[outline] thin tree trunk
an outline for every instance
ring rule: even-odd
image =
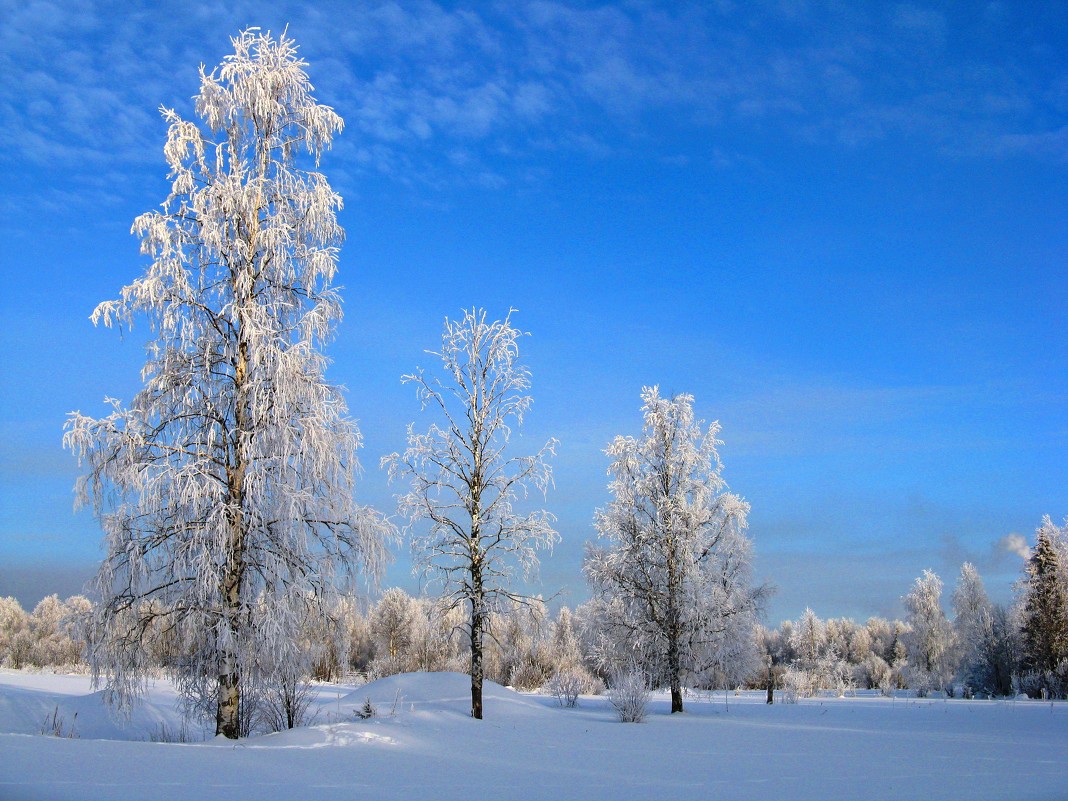
[[[482,559],[480,533],[481,522],[482,463],[481,430],[476,414],[476,422],[472,431],[472,440],[476,445],[473,452],[473,464],[471,484],[471,533],[470,538],[471,618],[471,687],[472,705],[471,716],[480,721],[483,717],[483,631],[485,620],[485,594],[481,572]],[[476,396],[476,412],[481,405],[481,398]],[[482,385],[476,381],[476,392],[481,393]]]
[[[470,637],[471,653],[471,695],[472,701],[471,716],[480,721],[483,717],[483,634],[484,618],[481,599],[471,598],[472,611]]]
[[[668,669],[670,677],[671,701],[671,713],[683,712],[683,703],[681,683],[681,662],[679,644],[679,633],[674,626],[668,633]]]
[[[676,569],[675,545],[673,541],[668,542],[668,598],[667,605],[668,669],[670,677],[671,699],[671,713],[679,713],[683,712],[683,704],[681,682],[681,659],[680,646],[681,632],[679,607],[677,597],[679,580]]]

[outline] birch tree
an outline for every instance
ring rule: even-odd
[[[299,630],[341,578],[377,576],[391,529],[380,514],[353,501],[360,434],[340,390],[326,381],[327,360],[320,349],[332,338],[342,312],[334,280],[343,233],[335,217],[343,202],[316,168],[343,121],[330,107],[318,103],[293,40],[249,28],[231,41],[236,51],[210,72],[201,67],[194,122],[161,108],[169,127],[164,151],[172,190],[160,209],[142,214],[132,225],[149,263],[145,272],[90,316],[94,324],[129,325],[137,315],[147,317],[153,334],[142,376],[144,386],[128,406],[108,398],[112,413],[97,419],[74,412],[68,417],[64,441],[88,470],[76,486],[79,500],[92,503],[104,531],[106,556],[95,581],[101,599],[89,652],[94,681],[105,679],[108,695],[125,707],[141,691],[147,664],[140,638],[153,626],[177,637],[183,658],[172,670],[187,701],[215,711],[217,733],[233,738],[241,734],[242,697],[291,672]]]
[[[916,579],[910,592],[902,598],[907,614],[906,621],[909,627],[903,638],[906,646],[908,662],[906,669],[909,685],[924,696],[930,690],[944,690],[949,687],[957,667],[955,634],[941,607],[942,580],[932,571],[924,570],[923,575]]]
[[[670,684],[673,712],[683,711],[682,682],[685,674],[699,674],[717,666],[718,655],[731,649],[725,637],[748,636],[766,589],[751,585],[751,542],[745,534],[748,503],[726,490],[717,449],[720,426],[695,420],[692,395],[662,398],[656,386],[642,389],[644,428],[642,437],[617,437],[608,447],[611,502],[596,514],[595,525],[608,546],[588,549],[584,570],[603,603],[602,610],[648,673]]]
[[[984,643],[990,640],[993,630],[992,607],[979,573],[972,563],[966,562],[962,565],[957,585],[952,597],[954,613],[953,627],[956,635],[960,660],[957,674],[968,692],[980,685],[979,677],[986,671],[982,663]]]
[[[391,481],[409,480],[410,491],[398,497],[399,511],[406,520],[418,568],[424,576],[440,581],[450,607],[466,606],[468,614],[466,629],[470,644],[471,716],[483,718],[482,690],[484,675],[483,646],[489,615],[507,601],[523,605],[532,600],[514,588],[516,570],[529,579],[538,566],[537,549],[550,548],[559,537],[552,527],[555,518],[544,510],[520,513],[515,506],[532,488],[544,495],[552,483],[550,459],[557,443],[552,438],[533,455],[512,456],[510,437],[531,407],[530,371],[519,362],[519,340],[525,334],[511,324],[511,311],[503,321],[488,322],[485,310],[471,309],[455,322],[446,319],[440,352],[429,352],[441,360],[441,376],[426,375],[422,370],[402,377],[402,382],[415,384],[423,409],[431,408],[441,421],[418,434],[413,424],[408,427],[407,450],[383,458]]]

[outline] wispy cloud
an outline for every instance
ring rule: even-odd
[[[510,179],[498,163],[503,152],[518,172],[550,144],[660,157],[657,132],[672,126],[716,136],[766,130],[853,147],[897,137],[921,141],[962,158],[1016,156],[1062,161],[1068,148],[1063,119],[1066,96],[1062,58],[1040,25],[1025,25],[1012,9],[971,19],[949,18],[938,8],[908,3],[887,8],[796,4],[636,4],[592,6],[543,1],[455,9],[430,1],[373,3],[188,5],[183,12],[149,6],[129,15],[94,1],[9,3],[0,37],[0,65],[6,77],[0,90],[0,150],[7,158],[85,176],[108,164],[131,170],[158,169],[162,127],[155,112],[159,104],[185,104],[196,89],[196,66],[216,63],[227,50],[226,37],[250,23],[279,28],[288,23],[310,61],[323,98],[337,108],[350,125],[342,151],[348,170],[373,169],[405,181],[469,181],[500,186]],[[464,142],[477,145],[462,165],[442,155]]]

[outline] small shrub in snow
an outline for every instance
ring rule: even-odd
[[[271,732],[277,732],[312,724],[317,716],[310,709],[315,697],[315,692],[309,683],[289,677],[264,691],[259,700],[260,707],[252,728],[261,728]]]
[[[74,726],[76,722],[78,713],[76,711],[68,727],[65,718],[60,715],[57,704],[51,716],[46,717],[41,733],[57,737],[70,739],[76,737]]]
[[[782,679],[783,701],[790,704],[797,703],[798,699],[811,697],[816,694],[818,684],[811,673],[805,670],[792,666],[783,673]]]
[[[377,709],[372,704],[369,697],[365,701],[364,705],[354,713],[359,719],[369,719],[377,716]]]
[[[580,668],[565,667],[558,670],[553,674],[543,688],[545,692],[555,697],[561,706],[573,709],[577,704],[578,696],[585,691],[591,680],[587,672]]]
[[[879,680],[878,687],[881,695],[885,697],[892,697],[897,686],[897,683],[891,671],[887,671],[886,675]]]
[[[525,691],[535,691],[546,683],[546,675],[544,670],[532,661],[524,659],[512,668],[509,678],[509,685],[516,690]]]
[[[183,718],[180,726],[176,729],[168,726],[166,722],[160,722],[156,730],[149,735],[150,742],[158,743],[178,743],[182,744],[189,743],[196,741],[189,731],[187,718]]]
[[[609,700],[619,715],[621,722],[641,722],[645,716],[649,695],[648,683],[645,674],[640,670],[632,669],[625,672],[616,673],[612,679],[609,690]]]

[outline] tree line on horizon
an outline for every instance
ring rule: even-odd
[[[445,324],[434,368],[404,375],[432,423],[408,427],[405,448],[382,459],[398,494],[399,529],[388,515],[355,502],[361,435],[339,388],[327,382],[325,348],[341,319],[341,299],[333,284],[343,232],[336,219],[342,200],[316,168],[344,123],[333,109],[317,102],[293,40],[250,29],[233,38],[234,52],[212,71],[201,68],[194,123],[165,108],[170,193],[160,209],[138,216],[132,227],[150,264],[142,275],[92,312],[93,323],[119,327],[146,316],[153,333],[139,391],[127,407],[112,398],[106,418],[70,413],[63,438],[86,472],[77,484],[78,499],[93,508],[103,530],[106,555],[92,587],[99,600],[76,616],[92,678],[121,709],[135,702],[154,670],[169,674],[190,711],[215,721],[216,733],[235,739],[267,724],[297,721],[307,681],[359,668],[376,674],[403,665],[462,667],[471,677],[471,715],[482,719],[482,680],[592,691],[605,682],[670,688],[673,713],[682,711],[687,684],[739,683],[760,671],[803,694],[802,674],[824,685],[822,664],[860,652],[860,633],[802,618],[807,645],[783,630],[753,634],[769,588],[753,585],[746,503],[722,481],[717,424],[696,420],[692,395],[662,396],[656,386],[642,388],[641,435],[616,437],[607,447],[611,501],[594,515],[599,541],[587,549],[582,569],[595,594],[589,603],[550,622],[541,601],[516,590],[516,578],[538,569],[538,553],[558,540],[553,516],[528,500],[551,489],[555,439],[531,454],[516,453],[511,437],[531,407],[530,373],[518,356],[523,331],[475,306]],[[937,578],[924,576],[910,595],[902,642],[917,638],[908,678],[887,650],[878,654],[900,684],[922,674],[929,690],[946,687],[951,636],[930,605]],[[352,600],[358,579],[375,586],[391,547],[403,536],[439,597],[416,600],[394,589],[364,612]],[[1049,620],[1029,609],[1020,630],[1031,655],[1047,645],[1058,659],[1034,667],[1052,676],[1063,669],[1064,636],[1041,634],[1065,616],[1063,582],[1042,601]],[[5,603],[11,643],[73,635]],[[1063,529],[1055,531],[1035,574],[1064,576]],[[882,642],[880,624],[867,637]]]
[[[973,564],[963,564],[950,600],[952,617],[943,608],[943,584],[936,574],[925,570],[902,599],[907,612],[903,620],[873,617],[861,624],[847,617],[822,620],[810,609],[772,629],[757,623],[722,645],[701,669],[686,670],[680,679],[687,690],[767,689],[787,703],[828,692],[841,697],[863,689],[889,695],[905,689],[919,696],[978,698],[1013,697],[1022,693],[1034,698],[1066,698],[1068,689],[1068,524],[1058,528],[1047,519],[1040,527],[1013,604],[992,603]],[[375,603],[354,597],[338,598],[329,612],[329,626],[309,616],[298,644],[307,657],[307,672],[288,682],[262,687],[245,702],[240,723],[242,736],[306,724],[311,682],[366,682],[405,672],[434,671],[469,672],[470,650],[463,611],[445,597],[413,596],[396,587],[384,591]],[[574,705],[579,695],[597,695],[637,675],[645,689],[671,686],[671,674],[662,654],[637,650],[625,629],[613,627],[602,600],[594,598],[572,609],[564,605],[552,616],[540,597],[500,606],[487,616],[483,662],[486,679],[523,691],[538,691],[556,696],[563,705]],[[85,672],[86,639],[94,605],[82,595],[63,600],[51,594],[27,614],[13,597],[0,598],[0,667]],[[141,641],[150,675],[174,675],[191,656],[158,615]]]

